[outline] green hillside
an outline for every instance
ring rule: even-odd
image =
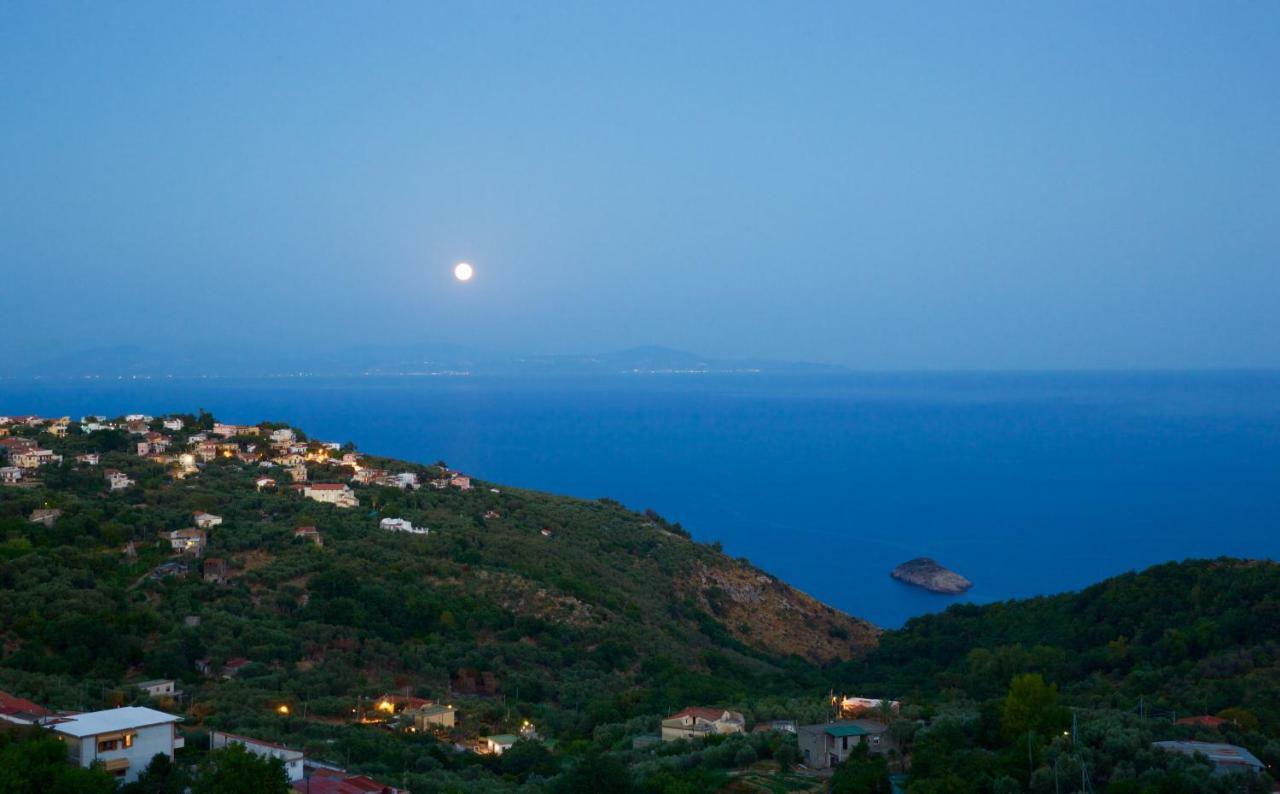
[[[388,756],[369,770],[402,772],[414,741],[368,730],[344,730],[387,692],[457,703],[462,721],[454,740],[512,731],[531,719],[542,734],[563,741],[591,737],[597,727],[642,718],[653,733],[657,717],[691,704],[757,704],[752,716],[785,716],[789,699],[804,697],[817,717],[827,685],[820,664],[862,653],[877,641],[878,629],[817,602],[747,564],[690,540],[686,531],[652,513],[640,515],[608,500],[584,501],[473,481],[469,489],[430,486],[446,469],[362,455],[357,467],[417,475],[419,489],[350,483],[361,505],[346,509],[312,501],[290,488],[283,466],[261,467],[265,433],[284,425],[262,425],[259,435],[236,435],[213,459],[180,478],[177,452],[193,448],[188,438],[213,427],[213,416],[184,416],[184,430],[169,432],[171,455],[149,460],[135,453],[140,434],[115,429],[83,434],[73,422],[65,437],[18,429],[65,459],[0,492],[0,689],[15,690],[55,708],[90,709],[135,698],[129,681],[175,677],[189,693],[187,726],[217,727],[290,740],[331,761]],[[148,575],[177,558],[162,534],[192,526],[196,512],[216,514],[223,522],[209,529],[207,547],[184,578]],[[305,464],[309,483],[348,483],[357,468],[336,462],[346,450],[325,450],[311,441]],[[423,537],[379,529],[381,518],[402,518],[431,531]],[[213,557],[229,567],[225,583],[203,581],[200,567]],[[106,470],[124,472],[135,484],[112,492],[103,479]],[[217,674],[233,658],[251,662],[231,680]],[[295,538],[296,527],[315,526],[324,545]],[[30,521],[34,510],[61,510],[48,526]],[[97,466],[74,462],[84,452],[102,453]],[[393,740],[391,747],[371,751],[361,743]],[[260,490],[255,481],[266,475],[278,481]],[[147,429],[164,430],[158,417]]]
[[[83,433],[76,423],[10,428],[10,459],[26,437],[64,458],[0,488],[0,688],[57,709],[85,710],[142,702],[183,715],[188,739],[179,767],[205,763],[205,731],[230,730],[303,748],[312,757],[420,791],[821,791],[824,781],[787,771],[797,760],[796,741],[775,732],[645,746],[662,716],[691,704],[737,709],[749,720],[825,721],[831,714],[828,692],[901,700],[901,713],[882,715],[904,753],[847,762],[831,782],[834,791],[886,791],[889,770],[901,772],[910,792],[1074,791],[1084,764],[1090,790],[1124,792],[1266,791],[1271,773],[1246,779],[1214,777],[1208,762],[1153,749],[1156,740],[1191,739],[1239,744],[1276,769],[1280,749],[1280,565],[1234,560],[1188,561],[1121,576],[1075,593],[980,606],[960,605],[883,634],[690,537],[679,525],[611,502],[571,499],[452,476],[447,467],[383,459],[306,440],[272,444],[266,434],[286,427],[269,423],[199,442],[216,424],[204,413],[171,430],[158,417],[145,425]],[[378,709],[383,694],[449,703],[459,715],[454,728],[415,732]],[[177,556],[166,534],[193,526],[200,511],[218,516],[200,556]],[[517,732],[528,723],[541,735],[499,757],[466,752],[482,736]],[[314,501],[291,482],[305,471],[306,483],[348,484],[360,505],[345,508]],[[0,758],[57,760],[57,749],[0,733]],[[154,678],[176,678],[185,697],[148,699],[131,684]],[[403,519],[430,533],[410,534],[379,528],[383,518]],[[1175,718],[1205,715],[1224,720],[1218,725],[1179,725]],[[396,474],[416,476],[418,489],[392,486]],[[138,454],[147,438],[169,449]],[[109,469],[131,484],[110,490]],[[162,576],[175,563],[188,565],[186,575]],[[322,544],[294,533],[314,526]],[[96,464],[75,460],[86,452],[101,453]]]

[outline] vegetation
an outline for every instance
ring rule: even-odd
[[[1280,566],[1263,562],[1216,560],[1163,565],[1111,579],[1076,593],[980,606],[962,605],[911,620],[901,631],[886,633],[874,653],[830,671],[837,681],[869,691],[890,692],[913,704],[912,714],[928,721],[914,736],[910,791],[1052,791],[1054,775],[1078,777],[1081,760],[1099,791],[1107,784],[1118,791],[1232,791],[1237,782],[1210,778],[1208,765],[1151,748],[1153,740],[1185,739],[1242,744],[1274,770],[1280,760],[1280,624]],[[1213,714],[1229,721],[1219,728],[1173,725],[1174,717]],[[1076,711],[1077,737],[1071,739],[1072,710]]]
[[[129,792],[281,790],[278,769],[238,750],[205,753],[208,729],[230,730],[305,749],[310,756],[417,791],[803,791],[814,781],[791,771],[798,761],[795,738],[776,732],[657,744],[634,740],[657,733],[659,718],[689,704],[742,710],[749,720],[825,721],[830,691],[902,700],[902,714],[882,714],[902,755],[854,755],[832,778],[833,791],[882,792],[903,771],[909,792],[1047,792],[1084,774],[1098,792],[1262,791],[1270,780],[1214,777],[1207,762],[1153,749],[1156,739],[1193,738],[1242,744],[1274,768],[1280,757],[1280,567],[1228,559],[1170,564],[1110,580],[1078,593],[981,606],[961,605],[885,633],[816,603],[742,561],[731,560],[652,511],[633,513],[610,499],[588,502],[475,482],[471,489],[352,484],[361,506],[345,510],[303,499],[279,466],[268,472],[280,486],[258,490],[263,437],[247,434],[184,478],[168,463],[134,455],[134,438],[120,429],[81,434],[73,423],[66,437],[22,429],[66,458],[22,487],[0,487],[0,687],[56,708],[85,710],[135,702],[183,713],[188,745],[173,764],[159,757]],[[22,732],[0,736],[0,791],[113,790],[104,772],[67,767],[60,742]],[[220,515],[203,556],[228,562],[226,582],[204,581],[197,559],[186,577],[151,575],[174,556],[162,533],[190,526],[197,510]],[[375,708],[381,693],[398,693],[452,703],[460,717],[454,730],[413,732]],[[494,757],[456,750],[480,735],[518,732],[528,720],[542,736]],[[356,470],[311,441],[305,470],[311,482],[348,482]],[[148,699],[129,684],[145,678],[175,678],[187,696],[182,702]],[[442,477],[448,468],[364,457],[359,466],[416,474],[424,484]],[[392,516],[432,529],[425,537],[381,531],[378,520]],[[171,435],[177,449],[214,419],[200,413]],[[1172,717],[1211,713],[1228,721],[1219,728],[1175,725]],[[124,471],[136,484],[113,493],[102,480],[107,467]],[[323,546],[293,537],[300,526],[318,527]],[[28,520],[36,508],[62,511],[49,525]],[[218,674],[235,657],[250,660],[234,677]],[[81,452],[101,452],[101,466],[75,464]]]

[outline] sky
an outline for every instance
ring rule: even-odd
[[[814,360],[870,370],[1280,367],[1280,4],[1269,2],[878,3],[556,2],[0,3],[0,322],[9,361],[108,345],[213,345],[236,349],[442,342],[502,351],[583,354],[657,343],[711,355]],[[477,277],[461,285],[450,274],[456,261],[473,262]]]

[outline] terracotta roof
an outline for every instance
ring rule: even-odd
[[[383,784],[361,775],[353,775],[338,770],[317,769],[308,779],[294,782],[293,786],[296,790],[310,794],[369,794],[395,790],[390,786]]]
[[[1176,723],[1182,725],[1199,725],[1211,727],[1217,727],[1227,722],[1227,720],[1211,715],[1199,715],[1176,720]]]
[[[12,695],[0,690],[0,711],[11,713],[23,712],[40,716],[52,716],[53,712],[30,700]]]
[[[339,483],[314,483],[306,486],[308,488],[314,490],[339,490],[348,488],[347,485]]]

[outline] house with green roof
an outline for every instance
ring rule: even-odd
[[[509,734],[501,734],[486,737],[482,740],[483,744],[484,752],[497,755],[501,754],[512,747],[518,740],[517,736]]]
[[[868,719],[861,719],[823,724],[800,726],[798,730],[798,743],[800,753],[805,765],[813,769],[825,769],[835,767],[844,761],[855,748],[865,745],[870,753],[886,753],[891,749],[896,749],[885,723]]]
[[[444,704],[429,704],[405,711],[406,716],[412,717],[414,728],[420,732],[429,731],[439,728],[453,728],[456,724],[456,711],[452,705]]]

